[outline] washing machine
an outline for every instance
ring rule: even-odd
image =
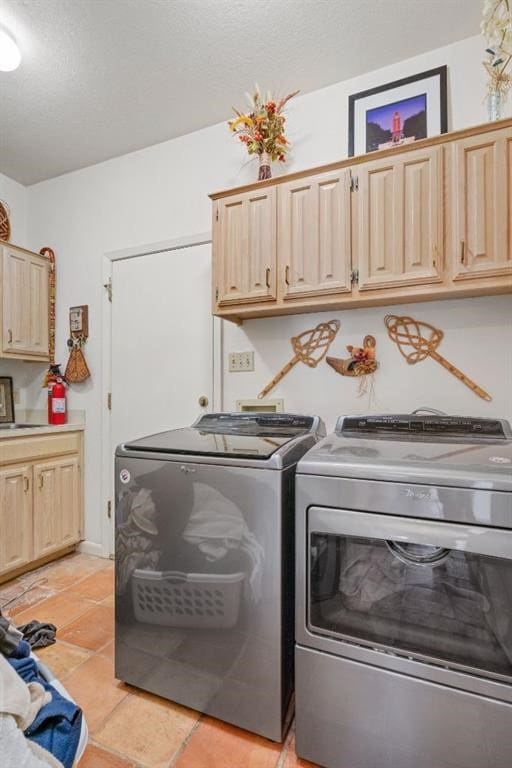
[[[298,756],[328,768],[508,768],[512,765],[512,432],[504,420],[419,413],[342,417],[334,434],[324,438],[299,463],[296,477],[297,523],[296,688],[296,745]]]
[[[294,566],[294,483],[296,463],[326,432],[319,417],[279,413],[217,413],[203,415],[191,427],[163,432],[119,446],[115,458],[116,490],[116,677],[138,687],[276,741],[282,741],[285,717],[293,688]]]

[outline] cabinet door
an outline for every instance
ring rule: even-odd
[[[0,574],[10,571],[26,564],[32,559],[32,491],[31,484],[32,472],[30,466],[20,465],[8,469],[0,470]]]
[[[452,150],[453,172],[452,196],[454,220],[452,248],[455,280],[473,279],[512,274],[512,129],[508,128],[472,137],[456,142]]]
[[[29,269],[29,254],[5,246],[3,250],[3,275],[2,288],[3,310],[3,351],[13,353],[26,351],[29,344],[29,312],[28,303]]]
[[[304,178],[280,185],[278,189],[278,244],[280,281],[282,297],[287,299],[304,296],[351,292],[350,271],[350,212],[351,208],[350,193],[350,169],[344,169],[339,172]]]
[[[28,270],[28,340],[27,351],[42,356],[49,354],[49,330],[48,326],[49,308],[49,264],[46,259],[34,255],[29,257]]]
[[[358,190],[356,196],[357,229],[354,248],[358,272],[358,286],[360,290],[387,288],[436,282],[441,280],[443,253],[443,191],[442,150],[438,146],[390,157],[360,165],[355,171],[358,181]]]
[[[60,479],[59,484],[61,496],[60,500],[61,510],[61,514],[60,518],[61,524],[60,537],[61,545],[65,546],[77,543],[81,539],[80,522],[81,518],[80,467],[78,457],[70,457],[69,459],[60,461]]]
[[[216,217],[214,228],[214,256],[216,287],[216,304],[221,305],[274,300],[276,296],[276,225],[275,190],[271,188],[217,200]]]
[[[33,516],[34,534],[34,558],[42,557],[64,547],[78,542],[80,538],[79,524],[80,516],[79,467],[78,457],[72,456],[34,465],[34,512]]]
[[[2,290],[3,306],[3,351],[26,356],[29,360],[32,355],[47,356],[49,352],[48,321],[49,299],[49,261],[41,256],[18,249],[5,246],[3,250],[3,286]]]

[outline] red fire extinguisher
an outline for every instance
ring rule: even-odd
[[[67,423],[67,415],[66,390],[64,382],[62,378],[58,377],[49,383],[48,392],[48,420],[49,424],[60,425]]]

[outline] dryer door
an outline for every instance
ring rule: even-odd
[[[307,600],[306,623],[310,633],[339,640],[342,655],[342,643],[350,642],[390,651],[395,654],[433,662],[444,666],[509,680],[512,676],[512,532],[426,520],[313,507],[308,512],[307,577]]]

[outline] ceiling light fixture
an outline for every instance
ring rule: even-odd
[[[0,28],[0,71],[9,72],[15,70],[19,66],[21,59],[21,54],[18,46],[13,38],[4,30]]]

